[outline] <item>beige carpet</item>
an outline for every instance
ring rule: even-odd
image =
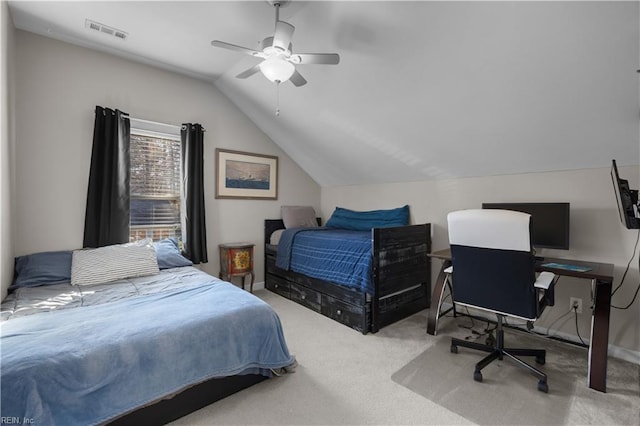
[[[538,425],[585,424],[640,425],[640,366],[611,358],[608,364],[607,393],[602,393],[589,389],[586,384],[588,350],[584,348],[517,331],[505,331],[505,339],[508,347],[538,348],[547,350],[546,362],[544,366],[536,365],[533,358],[523,358],[548,374],[549,393],[545,394],[537,390],[538,379],[509,360],[495,361],[483,370],[483,383],[473,381],[474,365],[487,354],[460,346],[457,355],[450,352],[451,333],[461,338],[461,331],[452,327],[454,320],[449,320],[444,335],[436,336],[437,342],[391,376],[392,380],[430,400],[478,424],[495,425],[533,424]]]
[[[477,353],[461,348],[456,358],[447,349],[441,354],[435,348],[450,335],[465,336],[469,331],[457,327],[464,319],[445,319],[441,321],[440,336],[426,335],[426,310],[383,329],[375,334],[363,335],[266,290],[258,290],[256,295],[272,305],[280,317],[289,348],[300,363],[296,373],[268,380],[215,403],[175,422],[176,425],[346,425],[433,425],[482,423],[482,419],[430,399],[419,392],[418,383],[433,384],[441,366],[447,366],[454,362],[468,362],[472,365],[478,357]],[[610,358],[606,395],[586,387],[586,361],[580,357],[566,373],[576,378],[564,388],[558,381],[560,376],[555,372],[549,381],[550,394],[546,396],[536,391],[536,379],[526,373],[517,380],[503,382],[487,368],[484,384],[472,382],[472,368],[463,367],[464,372],[449,385],[453,388],[481,387],[469,402],[505,388],[508,396],[503,400],[492,399],[490,407],[475,403],[484,413],[485,423],[496,424],[498,417],[496,405],[511,406],[524,403],[510,391],[522,385],[531,396],[529,402],[538,408],[533,413],[522,410],[521,415],[513,424],[640,425],[640,366]],[[558,408],[557,422],[544,423],[540,417],[547,408],[538,402],[553,399],[571,400]],[[410,375],[406,373],[403,384],[399,383],[400,373],[411,368],[416,372],[413,389],[409,389]],[[519,374],[514,366],[504,360],[504,367],[495,367],[507,374]],[[560,346],[558,353],[575,350],[586,354],[586,350],[552,342]],[[545,368],[552,368],[553,354],[548,353]],[[423,365],[437,368],[421,369],[419,358],[428,353]],[[566,389],[567,395],[558,395],[561,389]],[[564,411],[564,422],[560,417]]]
[[[559,348],[557,343],[522,335],[516,337],[513,333],[505,333],[508,346],[547,349],[547,361],[544,366],[536,366],[548,375],[549,393],[545,394],[537,390],[538,379],[509,360],[495,361],[483,370],[483,383],[473,381],[474,365],[487,353],[460,347],[457,355],[450,352],[450,336],[439,336],[435,344],[391,376],[392,380],[432,401],[449,409],[476,423],[483,424],[563,424],[567,421],[576,385],[587,371],[580,366],[586,365],[585,351],[571,346]],[[532,358],[523,358],[528,362],[534,362]]]

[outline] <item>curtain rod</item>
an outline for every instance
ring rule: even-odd
[[[182,125],[176,125],[158,122],[143,119],[132,117],[128,115],[127,116],[130,120],[134,120],[142,123],[154,125],[166,126],[174,128],[177,130],[181,130],[182,129]],[[203,128],[203,132],[206,132],[206,129]]]
[[[165,123],[158,122],[137,118],[130,116],[127,112],[120,111],[122,115],[123,115],[130,119],[130,120],[134,120],[143,123],[153,125],[157,125],[162,126],[171,127],[177,130],[181,130],[183,125],[176,125]],[[108,108],[98,107],[102,109],[103,115],[109,110],[113,113],[120,110],[111,110]],[[202,127],[203,133],[207,130]]]

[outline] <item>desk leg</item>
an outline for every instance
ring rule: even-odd
[[[595,280],[594,299],[594,308],[592,316],[591,335],[589,351],[588,376],[588,386],[593,389],[606,393],[606,384],[608,344],[611,294],[612,288],[612,283]]]
[[[446,276],[445,269],[452,265],[450,260],[444,260],[437,279],[435,285],[431,300],[431,304],[427,320],[427,333],[431,335],[437,335],[437,324],[440,314],[441,306],[445,288]]]

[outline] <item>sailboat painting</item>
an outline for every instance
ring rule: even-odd
[[[216,198],[272,199],[277,199],[277,157],[272,156],[220,149],[216,149],[216,164],[218,169],[216,175]]]
[[[254,163],[241,161],[227,160],[226,167],[225,186],[228,188],[238,188],[253,189],[268,190],[270,185],[270,166],[267,164]]]

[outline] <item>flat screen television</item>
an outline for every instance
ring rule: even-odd
[[[628,229],[640,229],[640,216],[638,202],[638,191],[630,189],[628,181],[619,177],[616,161],[612,160],[611,176],[618,210],[621,221]]]
[[[533,248],[569,249],[570,232],[570,203],[566,202],[555,203],[482,203],[482,209],[500,209],[517,211],[527,213],[531,215],[531,237]]]

